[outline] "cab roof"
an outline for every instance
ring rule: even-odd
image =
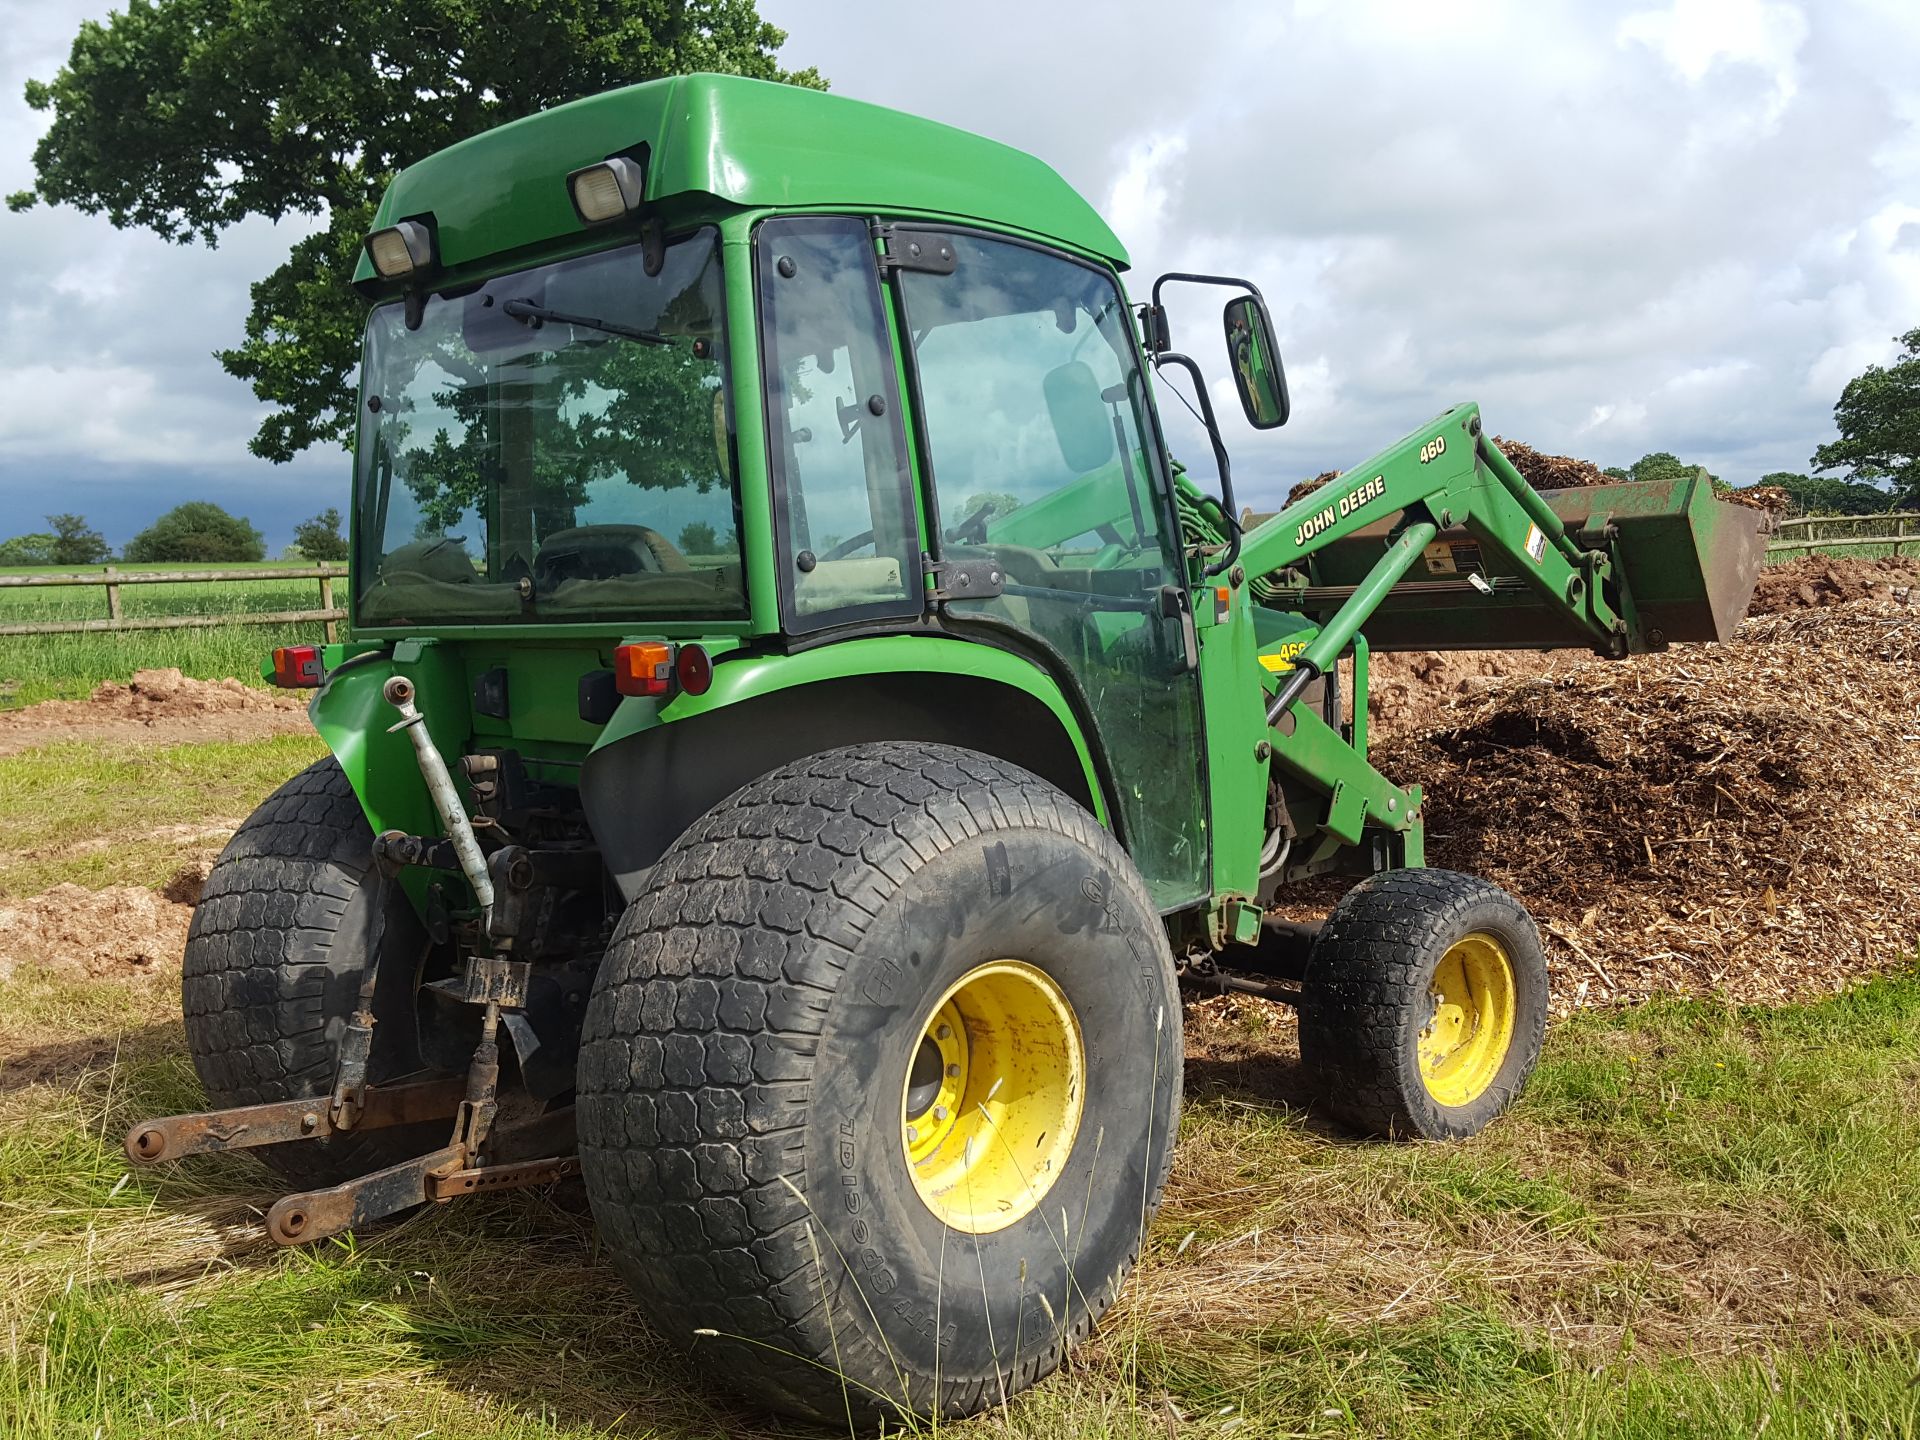
[[[1049,166],[1022,151],[939,123],[863,102],[775,82],[698,73],[608,91],[506,124],[455,144],[399,172],[383,197],[373,228],[431,214],[442,266],[455,268],[586,232],[571,206],[564,177],[575,169],[647,146],[646,200],[703,195],[742,208],[813,207],[925,213],[981,223],[1068,245],[1126,268],[1127,253],[1104,219]],[[379,283],[364,253],[355,276],[356,286]]]

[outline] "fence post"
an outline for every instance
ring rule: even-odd
[[[117,620],[122,619],[122,607],[120,587],[114,580],[115,571],[111,565],[104,567],[108,612],[108,619]]]
[[[323,610],[330,611],[334,608],[331,571],[327,562],[322,562],[319,580],[320,604]],[[324,623],[324,633],[327,644],[338,643],[338,631],[337,622],[330,616]]]

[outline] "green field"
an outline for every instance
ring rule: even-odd
[[[0,708],[59,698],[83,698],[104,680],[125,681],[138,669],[172,666],[202,680],[236,676],[257,682],[260,658],[277,645],[318,642],[324,638],[321,624],[241,625],[201,629],[43,636],[0,636]],[[315,609],[320,605],[317,579],[277,582],[214,582],[128,585],[121,589],[123,613],[126,617],[212,615]],[[0,588],[0,623],[105,618],[108,606],[103,586]],[[116,570],[128,573],[214,568],[207,566],[115,565]],[[231,570],[286,569],[306,563],[279,561],[218,566]],[[345,607],[348,586],[343,575],[334,581],[335,605]],[[0,569],[0,576],[63,573],[28,569]]]
[[[1920,1438],[1920,973],[1902,973],[1815,1004],[1762,1009],[1678,1000],[1556,1025],[1529,1095],[1487,1133],[1457,1147],[1353,1142],[1312,1113],[1284,1013],[1248,1003],[1193,1027],[1186,1116],[1171,1195],[1122,1304],[1066,1372],[980,1421],[939,1427],[955,1436],[1064,1437],[1699,1437]],[[0,984],[0,1435],[110,1440],[165,1436],[468,1437],[799,1435],[716,1399],[657,1336],[598,1252],[577,1189],[465,1201],[311,1250],[280,1251],[261,1236],[258,1214],[276,1193],[264,1167],[240,1155],[130,1176],[116,1140],[131,1119],[202,1103],[183,1045],[174,977],[83,982],[24,969]],[[152,748],[145,756],[91,761],[74,746],[0,759],[0,827],[16,837],[0,871],[10,897],[53,882],[157,884],[193,822],[232,815],[319,750],[308,738]]]

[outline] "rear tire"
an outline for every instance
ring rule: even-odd
[[[1310,949],[1299,1008],[1301,1055],[1331,1114],[1363,1133],[1391,1138],[1460,1139],[1479,1132],[1516,1098],[1537,1061],[1547,1016],[1548,974],[1536,927],[1517,899],[1483,879],[1444,870],[1410,869],[1376,875],[1355,886],[1337,905]]]
[[[329,756],[285,782],[234,834],[209,875],[191,925],[183,961],[183,1007],[189,1051],[214,1109],[329,1095],[335,1081],[336,1041],[355,1007],[363,962],[371,949],[383,955],[369,1078],[375,1082],[421,1069],[412,995],[425,932],[397,884],[373,885],[370,826],[340,764]],[[451,1122],[434,1123],[263,1147],[253,1152],[299,1188],[327,1187],[444,1144]]]
[[[1032,773],[976,753],[941,745],[876,743],[824,753],[771,772],[714,807],[669,849],[617,930],[586,1015],[578,1094],[582,1166],[599,1230],[660,1332],[729,1384],[773,1408],[842,1426],[913,1414],[969,1415],[1035,1382],[1093,1327],[1130,1270],[1167,1175],[1181,1092],[1180,1008],[1165,931],[1129,858],[1090,815]],[[999,1117],[969,1134],[924,1128],[970,1122],[983,1104]]]

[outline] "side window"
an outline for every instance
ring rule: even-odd
[[[789,630],[806,630],[868,617],[917,613],[923,608],[919,533],[897,402],[898,389],[881,303],[872,241],[865,222],[852,218],[801,218],[765,222],[756,234],[756,263],[762,315],[769,437],[783,576],[782,601]]]
[[[1169,616],[1162,587],[1184,585],[1176,540],[1169,530],[1159,459],[1152,451],[1144,380],[1123,296],[1109,274],[1051,252],[982,236],[953,235],[957,263],[952,274],[903,271],[900,276],[919,378],[920,401],[947,558],[992,557],[1007,578],[1002,596],[949,603],[952,615],[981,612],[1040,636],[1070,669],[1105,744],[1127,846],[1163,911],[1191,903],[1207,892],[1204,786],[1193,783],[1202,752],[1197,682],[1188,668],[1179,618]]]

